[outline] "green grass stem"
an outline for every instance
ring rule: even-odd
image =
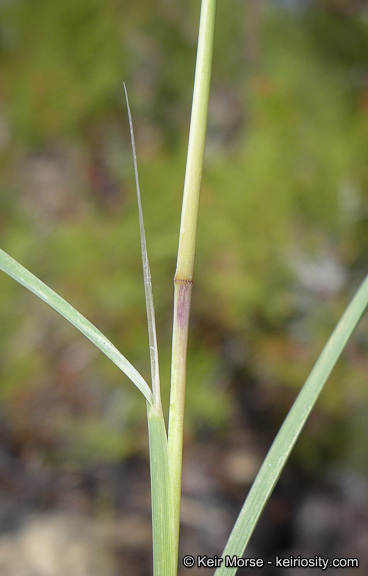
[[[64,299],[6,253],[0,249],[0,269],[32,292],[65,318],[96,345],[112,362],[118,366],[143,394],[147,403],[151,488],[154,576],[176,576],[178,561],[183,435],[188,333],[197,226],[197,219],[206,134],[217,0],[201,0],[201,8],[195,76],[178,250],[177,263],[174,281],[174,307],[169,418],[168,435],[166,430],[161,401],[158,354],[153,296],[144,225],[132,119],[125,84],[124,88],[128,111],[137,195],[142,259],[148,326],[152,389],[134,367],[98,329]],[[222,566],[216,570],[215,576],[234,576],[238,568],[226,566],[225,557],[242,557],[252,533],[307,419],[342,351],[368,305],[368,275],[336,327],[289,412],[263,463],[241,510],[224,550]]]
[[[168,440],[169,444],[169,459],[173,520],[173,543],[176,559],[178,555],[182,457],[184,406],[186,374],[187,340],[196,237],[198,208],[204,152],[208,110],[216,8],[216,0],[202,0],[194,87],[186,169],[184,187],[177,265],[174,282],[175,286],[172,354],[171,385]]]

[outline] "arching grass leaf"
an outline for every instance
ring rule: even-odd
[[[225,557],[242,557],[250,537],[283,469],[293,447],[326,381],[357,324],[366,310],[368,303],[368,275],[337,325],[293,405],[270,449],[256,478],[235,524],[223,553],[223,559],[222,566],[216,570],[215,576],[232,576],[237,572],[237,567],[226,567]]]
[[[152,392],[145,380],[134,367],[104,335],[89,321],[65,300],[10,256],[0,249],[0,269],[17,281],[45,302],[65,318],[90,340],[111,360],[120,368],[137,387],[142,393],[148,402],[152,405]]]

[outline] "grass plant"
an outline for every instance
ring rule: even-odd
[[[188,332],[196,236],[198,207],[205,142],[215,24],[216,0],[202,0],[193,99],[176,271],[174,281],[174,303],[170,400],[168,429],[165,422],[162,408],[154,304],[145,234],[132,119],[125,86],[135,174],[148,328],[151,371],[151,387],[119,350],[77,310],[4,251],[0,250],[0,268],[62,315],[101,350],[131,380],[144,396],[147,406],[151,479],[153,539],[153,571],[156,576],[175,576],[178,570],[181,479]],[[222,555],[241,557],[263,509],[281,473],[291,451],[327,379],[368,304],[368,278],[367,276],[334,331],[284,422],[255,480]],[[229,576],[236,573],[236,568],[227,568],[224,562],[215,572],[216,576]]]

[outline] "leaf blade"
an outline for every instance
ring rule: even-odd
[[[5,252],[0,249],[0,269],[37,296],[61,315],[73,325],[102,351],[135,385],[143,394],[149,404],[152,404],[152,392],[145,380],[134,367],[106,337],[88,320],[79,312],[65,300],[34,275]]]
[[[142,205],[138,172],[137,158],[134,133],[132,117],[129,102],[126,86],[125,83],[123,84],[128,114],[133,160],[138,208],[141,248],[146,306],[148,330],[150,357],[153,399],[156,408],[161,409],[160,379],[159,374],[158,349],[156,328],[154,303],[150,267],[148,257]]]
[[[310,374],[288,414],[275,439],[263,463],[241,510],[224,550],[222,566],[216,570],[215,576],[231,576],[235,575],[237,568],[226,567],[225,557],[242,556],[260,516],[273,490],[291,451],[326,381],[353,331],[363,315],[368,305],[368,274],[364,281],[343,315],[329,339]]]

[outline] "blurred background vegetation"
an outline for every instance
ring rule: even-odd
[[[187,440],[199,434],[224,436],[239,417],[272,438],[337,321],[366,272],[368,261],[368,14],[365,3],[339,0],[311,1],[219,0],[206,160],[201,201],[188,367]],[[0,246],[41,278],[96,324],[148,379],[149,365],[136,203],[128,126],[122,83],[127,83],[135,125],[141,184],[158,324],[163,393],[168,398],[174,275],[196,48],[199,0],[66,0],[5,0],[0,3]],[[87,341],[35,297],[0,274],[0,418],[3,437],[15,453],[26,454],[56,466],[78,466],[98,460],[115,459],[146,451],[145,403],[132,385]],[[338,460],[364,470],[368,445],[367,321],[363,321],[328,384],[293,457],[303,466],[316,468],[326,461]]]

